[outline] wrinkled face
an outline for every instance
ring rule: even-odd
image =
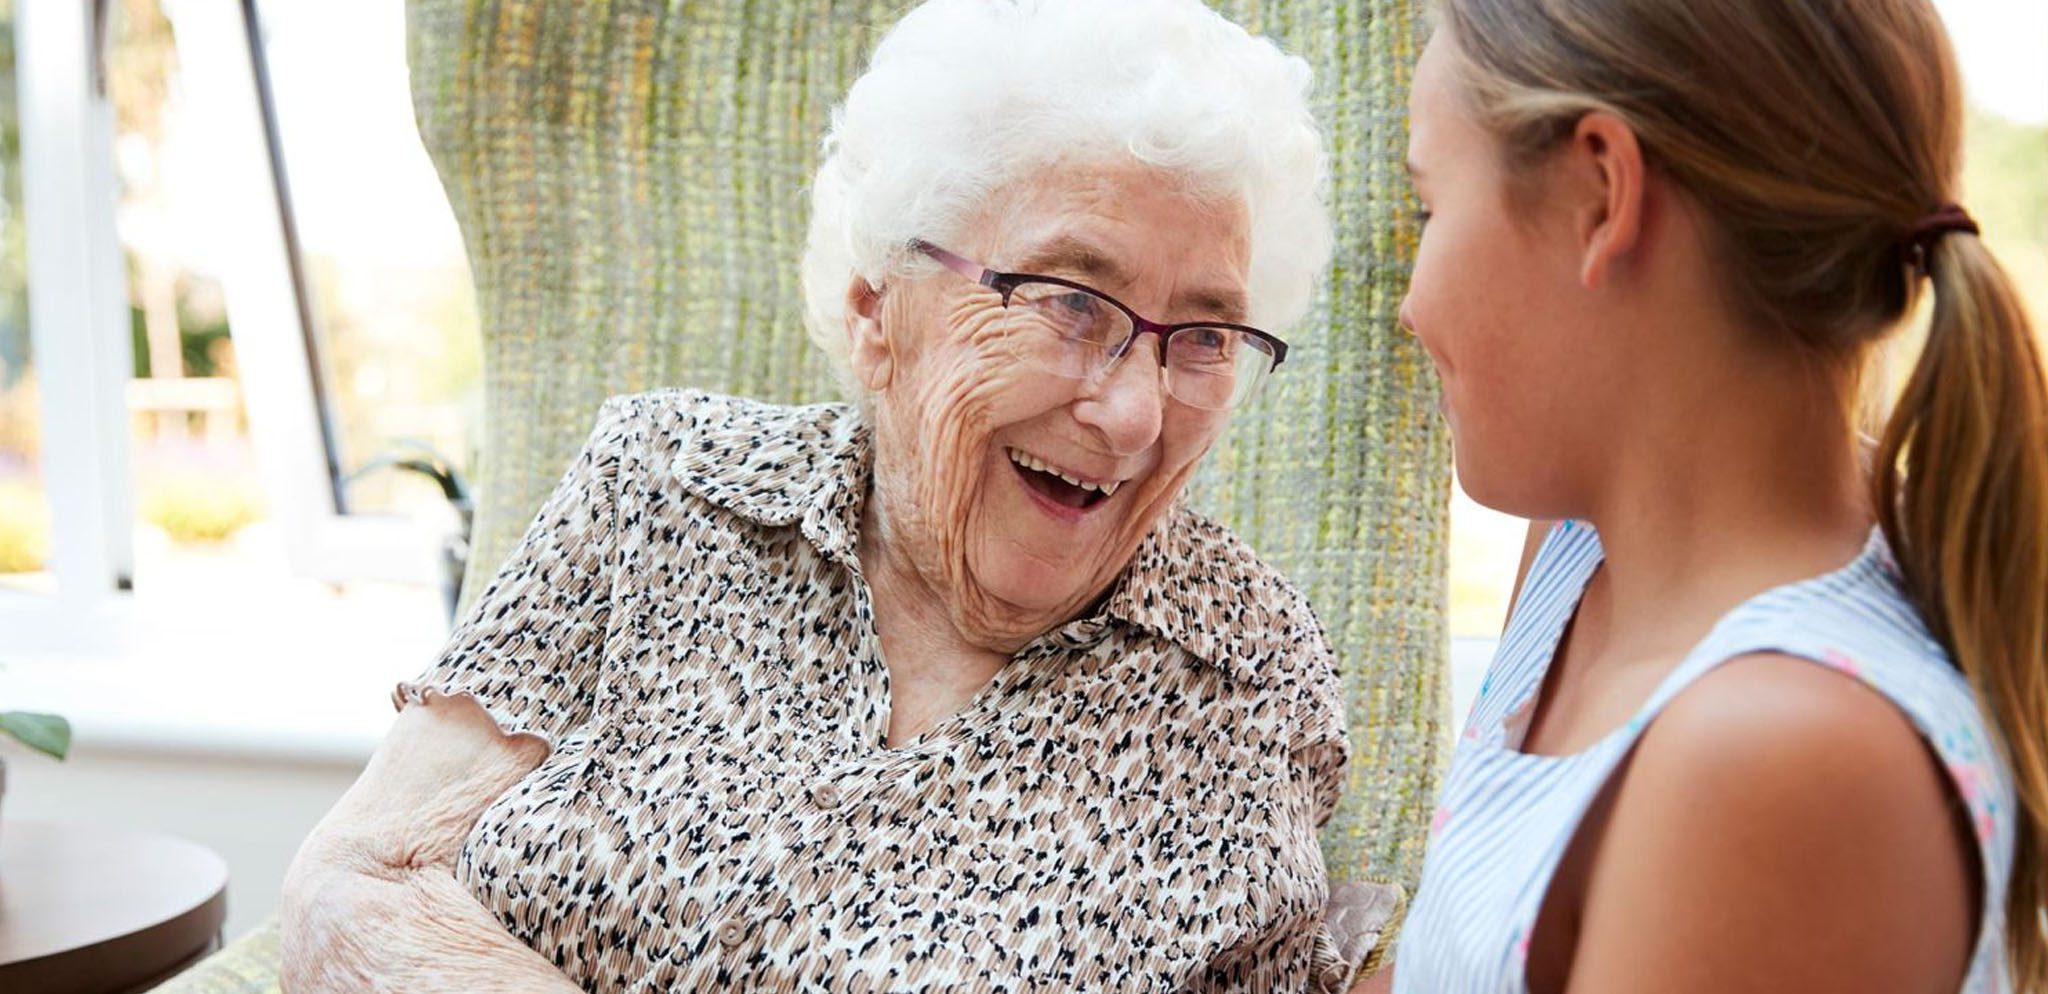
[[[1156,336],[1142,335],[1121,362],[1093,380],[1068,379],[1021,363],[1003,337],[1005,307],[999,294],[948,270],[896,281],[850,317],[854,368],[870,391],[876,436],[875,492],[869,508],[891,546],[884,554],[906,560],[947,605],[962,633],[984,647],[1010,651],[1081,613],[1105,592],[1155,523],[1171,508],[1196,466],[1225,426],[1228,413],[1190,408],[1165,395]],[[1249,255],[1248,221],[1239,203],[1192,194],[1170,178],[1136,166],[1098,169],[1058,168],[993,198],[988,216],[943,247],[997,271],[1064,277],[1104,291],[1154,321],[1242,320]]]
[[[1526,176],[1512,198],[1499,141],[1480,124],[1464,96],[1455,43],[1441,30],[1424,51],[1411,90],[1409,167],[1428,217],[1400,319],[1425,347],[1440,377],[1460,482],[1475,501],[1528,517],[1554,516],[1569,503],[1574,460],[1587,449],[1575,443],[1601,426],[1591,398],[1609,392],[1599,369],[1614,350],[1599,339],[1603,322],[1580,279],[1581,256],[1568,211],[1545,194],[1544,176]]]

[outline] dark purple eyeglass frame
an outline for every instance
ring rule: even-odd
[[[1158,335],[1161,365],[1165,365],[1167,340],[1172,333],[1189,328],[1229,329],[1250,335],[1270,346],[1275,370],[1283,363],[1289,346],[1276,336],[1254,327],[1224,322],[1206,321],[1166,324],[1148,320],[1109,294],[1085,284],[1057,277],[1032,274],[997,272],[931,243],[918,240],[911,243],[913,247],[961,276],[997,291],[1007,307],[1011,295],[1018,287],[1030,283],[1052,284],[1095,295],[1115,306],[1129,317],[1134,329],[1133,334],[1112,353],[1112,361],[1120,360],[1139,336],[1148,332]]]

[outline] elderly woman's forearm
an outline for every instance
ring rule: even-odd
[[[582,990],[539,954],[508,933],[440,865],[369,872],[301,858],[288,880],[280,917],[282,950],[281,989],[288,994],[359,994],[363,992],[576,994]]]
[[[453,877],[462,841],[482,810],[545,758],[546,746],[530,737],[506,736],[473,698],[438,698],[404,708],[363,774],[307,839],[287,874],[280,911],[281,981],[288,994],[339,994],[343,992],[571,992],[579,990],[549,962],[509,932]]]

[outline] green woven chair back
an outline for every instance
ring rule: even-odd
[[[829,371],[803,330],[797,262],[806,230],[807,190],[828,116],[905,0],[409,0],[410,54],[417,120],[465,235],[483,325],[485,398],[476,533],[465,603],[495,571],[577,448],[604,396],[662,386],[689,386],[795,403],[836,397]],[[1196,505],[1230,524],[1310,594],[1342,658],[1357,754],[1345,803],[1323,839],[1333,878],[1394,880],[1414,889],[1445,736],[1445,518],[1449,465],[1425,358],[1395,323],[1415,240],[1403,170],[1407,82],[1423,29],[1419,0],[1230,0],[1221,9],[1313,63],[1333,155],[1337,253],[1313,314],[1287,337],[1298,346],[1257,404],[1242,412],[1194,485]]]

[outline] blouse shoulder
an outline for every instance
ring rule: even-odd
[[[1163,519],[1135,554],[1108,606],[1110,611],[1179,645],[1197,659],[1216,667],[1237,682],[1254,686],[1335,681],[1336,656],[1319,618],[1304,593],[1278,569],[1262,559],[1240,536],[1205,516],[1183,506]]]

